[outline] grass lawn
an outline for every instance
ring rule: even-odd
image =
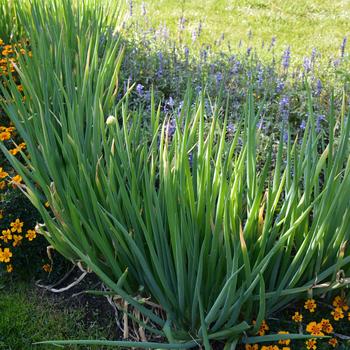
[[[69,298],[64,296],[46,292],[44,290],[34,287],[33,283],[13,281],[12,283],[8,283],[0,291],[0,349],[10,350],[57,349],[55,346],[41,345],[33,345],[33,343],[44,340],[71,339],[104,339],[115,336],[114,332],[116,327],[113,317],[108,314],[108,306],[104,306],[105,310],[100,313],[99,308],[101,309],[101,297],[99,302],[95,307],[93,299]],[[69,346],[65,349],[79,349],[75,346]],[[86,347],[81,349],[98,349],[95,347]],[[97,324],[96,320],[103,320],[105,321]],[[100,315],[105,311],[105,317]],[[104,348],[98,347],[99,350]]]
[[[270,44],[272,36],[276,37],[279,49],[290,44],[294,57],[308,55],[315,46],[326,57],[339,55],[339,49],[343,37],[349,35],[350,0],[327,1],[323,0],[296,0],[292,1],[278,0],[178,0],[136,0],[134,6],[134,14],[141,15],[141,2],[145,3],[148,14],[155,24],[166,23],[169,27],[172,33],[176,32],[182,12],[191,31],[197,28],[199,21],[203,20],[203,33],[201,41],[211,43],[218,39],[223,32],[227,40],[231,42],[232,48],[238,45],[241,38],[246,45],[248,40],[248,33],[250,29],[253,35],[252,44],[260,46],[262,40]]]

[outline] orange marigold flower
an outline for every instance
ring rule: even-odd
[[[322,327],[322,331],[328,334],[333,332],[333,327],[328,319],[322,319],[320,323],[321,327]]]
[[[8,273],[14,272],[13,271],[13,265],[11,264],[7,264],[6,269]]]
[[[317,343],[316,339],[309,339],[305,342],[307,349],[312,350],[316,350],[317,348]]]
[[[335,321],[339,321],[339,320],[344,318],[344,314],[342,308],[337,307],[337,308],[330,313],[332,314]]]
[[[0,247],[0,262],[4,262],[6,263],[10,262],[10,260],[13,254],[12,253],[9,248],[4,248],[4,250],[3,251]]]
[[[245,344],[245,350],[258,350],[258,344]]]
[[[35,230],[27,230],[27,233],[25,237],[30,241],[31,241],[36,238],[37,235]]]
[[[21,149],[18,147],[15,148],[10,150],[9,149],[9,153],[15,156],[16,154],[17,156],[18,151],[19,153]]]
[[[44,271],[48,273],[52,271],[52,266],[49,264],[44,264],[42,267]]]
[[[9,174],[5,171],[4,171],[2,167],[0,167],[0,179],[6,178]]]
[[[310,335],[322,336],[325,334],[322,331],[322,325],[313,321],[314,322],[311,322],[307,325],[306,330],[308,332],[312,334]]]
[[[19,219],[18,217],[15,221],[10,223],[12,233],[13,232],[23,233],[22,232],[22,228],[24,224],[24,223],[19,220]]]
[[[261,350],[279,350],[279,347],[276,345],[270,345],[268,346],[263,346],[262,345]]]
[[[0,141],[5,141],[10,139],[11,137],[11,133],[7,131],[2,131],[4,132],[0,132]]]
[[[269,326],[267,324],[265,320],[263,320],[261,324],[257,333],[260,337],[261,336],[265,335],[266,331],[270,330],[269,329]],[[254,326],[256,323],[256,321],[253,321]]]
[[[9,243],[7,242],[12,239],[12,234],[10,229],[6,229],[8,230],[2,230],[2,236],[0,236],[0,239],[4,241],[5,243]]]
[[[332,303],[335,308],[341,308],[345,311],[348,311],[349,309],[349,305],[348,307],[347,302],[345,298],[340,296],[336,296]]]
[[[331,338],[328,342],[331,346],[335,348],[338,344],[338,342],[336,338]]]
[[[314,312],[317,306],[317,305],[314,299],[310,299],[306,300],[306,301],[304,305],[304,308],[310,311],[311,313]]]
[[[5,181],[0,181],[0,190],[1,190],[5,189],[6,185]]]
[[[22,177],[19,175],[17,175],[13,177],[11,181],[11,182],[13,185],[13,187],[15,187],[22,182]]]
[[[21,241],[23,238],[23,236],[21,235],[13,235],[13,247],[15,247],[19,245],[20,245]]]
[[[285,345],[289,345],[291,341],[290,339],[282,339],[277,342],[280,344]],[[289,332],[287,331],[279,331],[278,334],[289,334]]]
[[[302,322],[303,318],[303,315],[298,312],[295,312],[293,316],[292,315],[292,320],[295,322],[299,323]]]

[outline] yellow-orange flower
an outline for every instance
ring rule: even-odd
[[[0,181],[0,190],[3,190],[6,186],[6,185],[5,181]]]
[[[245,350],[258,350],[258,344],[245,344]]]
[[[22,177],[19,175],[17,175],[13,177],[11,181],[11,182],[13,186],[14,187],[15,187],[22,182]]]
[[[23,233],[22,232],[22,228],[24,224],[23,222],[22,222],[17,218],[15,221],[10,223],[12,233],[13,232]]]
[[[303,318],[303,315],[298,312],[295,312],[293,316],[292,315],[292,320],[298,323],[302,322]]]
[[[48,273],[52,271],[52,266],[49,264],[44,264],[42,267],[44,271]]]
[[[348,306],[345,298],[340,296],[336,296],[334,300],[333,301],[333,306],[336,308],[341,308],[345,311],[347,311],[349,310],[349,306]]]
[[[265,320],[263,320],[261,324],[257,333],[260,337],[261,336],[265,335],[266,331],[270,330],[269,329],[269,326],[267,324]],[[253,322],[254,326],[256,323],[255,319]]]
[[[13,254],[12,253],[9,248],[4,248],[4,250],[3,251],[0,247],[0,262],[4,262],[6,263],[10,262],[10,260]]]
[[[21,241],[23,238],[23,236],[21,235],[13,235],[13,247],[14,247],[18,246],[21,242]]]
[[[290,339],[282,339],[278,341],[279,344],[284,345],[289,345],[291,341]],[[278,334],[289,334],[289,332],[287,331],[279,331]]]
[[[339,320],[344,318],[344,314],[342,308],[337,307],[337,308],[330,313],[332,314],[335,321],[339,321]]]
[[[7,272],[9,273],[13,272],[13,268],[12,264],[8,264],[6,267]]]
[[[306,301],[304,305],[304,308],[310,311],[311,313],[314,312],[317,306],[317,305],[314,299],[310,299],[306,300]]]
[[[26,238],[30,241],[31,241],[36,238],[37,235],[35,230],[27,230]]]
[[[5,141],[10,139],[11,137],[11,133],[7,131],[2,131],[4,132],[0,132],[0,141]]]
[[[320,323],[321,327],[322,327],[322,331],[328,334],[333,332],[333,327],[328,319],[322,319]]]
[[[307,349],[312,350],[316,350],[317,348],[317,343],[316,339],[309,339],[305,342]]]
[[[268,346],[263,346],[262,345],[261,350],[279,350],[279,347],[276,345],[270,345]]]
[[[312,322],[311,322],[307,325],[306,330],[308,332],[312,334],[310,335],[322,336],[325,334],[322,331],[322,326],[320,323]]]
[[[331,338],[328,342],[331,346],[335,348],[337,346],[338,342],[336,338]]]
[[[6,243],[13,238],[12,235],[11,230],[9,229],[5,230],[2,230],[2,236],[0,236],[0,239],[4,241]]]
[[[0,168],[0,179],[6,178],[8,175],[8,173],[6,171],[5,172],[1,166]]]

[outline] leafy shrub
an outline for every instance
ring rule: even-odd
[[[92,12],[87,3],[73,5],[67,0],[60,3],[34,2],[31,17],[22,20],[26,23],[34,57],[22,57],[19,72],[24,89],[25,101],[13,81],[9,81],[11,92],[2,89],[7,102],[2,105],[26,143],[30,158],[22,152],[24,164],[0,146],[26,184],[26,193],[46,222],[41,231],[55,248],[69,259],[85,263],[115,292],[148,317],[158,328],[149,331],[165,334],[170,342],[180,342],[175,347],[191,347],[201,342],[209,349],[212,339],[235,345],[245,332],[255,335],[266,314],[276,311],[309,290],[316,294],[342,286],[339,270],[349,271],[348,240],[350,180],[349,138],[350,126],[349,119],[343,115],[336,116],[332,103],[327,118],[329,128],[327,137],[317,131],[311,95],[308,89],[308,119],[300,139],[292,140],[287,117],[281,120],[283,127],[277,144],[274,140],[265,151],[266,156],[261,167],[257,163],[256,150],[260,141],[257,125],[263,103],[254,104],[253,91],[248,91],[241,124],[236,125],[236,130],[228,129],[228,112],[217,118],[226,108],[219,98],[205,109],[204,93],[194,99],[189,89],[179,116],[160,122],[160,114],[151,95],[149,117],[145,118],[145,112],[129,109],[128,102],[129,91],[118,103],[116,86],[121,60],[119,36],[108,31],[116,9],[106,12],[99,4]],[[152,312],[135,298],[137,294],[150,297],[162,306],[166,320]],[[303,336],[292,335],[276,335],[275,340]],[[264,337],[251,337],[246,342],[265,341]],[[52,213],[44,206],[48,200]]]

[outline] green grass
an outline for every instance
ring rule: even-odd
[[[53,339],[70,339],[74,338],[95,339],[106,338],[110,329],[113,325],[103,327],[94,323],[90,323],[84,322],[87,310],[83,308],[68,308],[62,298],[53,297],[49,298],[41,293],[29,283],[21,283],[17,282],[8,284],[0,290],[0,349],[12,350],[57,349],[57,347],[45,345],[32,345],[32,343],[44,340]],[[97,349],[93,347],[78,348],[81,349]],[[78,349],[72,346],[64,349]]]
[[[311,0],[307,1],[301,0],[288,1],[282,0],[242,0],[238,1],[228,0],[161,0],[157,1],[145,0],[147,12],[154,24],[167,23],[172,33],[176,32],[182,12],[187,21],[186,25],[192,29],[196,28],[200,20],[204,21],[202,42],[212,43],[224,33],[227,40],[231,42],[233,49],[241,38],[246,44],[248,40],[247,34],[251,28],[253,34],[252,43],[260,46],[263,39],[269,44],[272,37],[276,35],[278,47],[282,48],[287,45],[291,46],[293,55],[305,56],[309,54],[315,46],[324,56],[339,55],[339,47],[344,36],[349,35],[348,19],[350,15],[350,5],[348,0],[327,1],[321,0]],[[135,0],[134,13],[139,17],[142,0]]]

